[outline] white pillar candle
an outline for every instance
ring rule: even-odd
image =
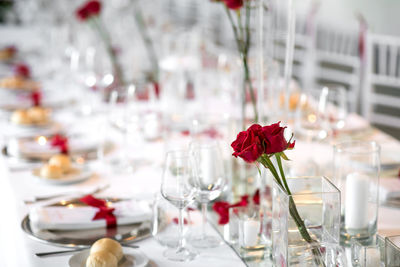
[[[213,151],[208,149],[201,149],[200,152],[201,161],[200,164],[200,170],[202,177],[202,182],[207,185],[213,183],[214,179],[213,174],[214,176],[214,167],[215,169],[214,162],[214,158]]]
[[[365,175],[360,173],[355,172],[347,175],[346,180],[346,188],[345,211],[345,225],[346,229],[360,229],[367,228],[369,223],[368,218],[368,206],[369,184],[369,177]]]
[[[258,234],[260,230],[260,221],[254,220],[247,220],[243,222],[243,243],[242,245],[246,247],[253,246],[257,245],[258,241]]]

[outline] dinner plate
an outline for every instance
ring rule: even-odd
[[[79,165],[77,164],[73,164],[71,169],[68,173],[64,174],[63,175],[62,177],[55,179],[44,178],[39,175],[40,173],[40,168],[37,168],[33,169],[32,173],[37,180],[48,184],[57,185],[64,185],[76,183],[81,182],[90,178],[93,174],[93,172],[86,166]]]
[[[7,151],[11,156],[18,157],[36,159],[41,160],[45,160],[49,159],[53,155],[59,154],[59,148],[51,146],[49,141],[47,140],[52,138],[48,136],[44,136],[46,144],[40,144],[38,141],[38,137],[10,139],[7,144]],[[91,153],[97,153],[97,150],[100,145],[99,141],[90,136],[71,136],[68,141],[69,153],[72,155],[81,155]]]
[[[121,245],[127,244],[147,238],[151,235],[151,227],[152,223],[151,220],[146,220],[142,222],[124,225],[120,225],[117,227],[108,229],[104,227],[98,228],[79,230],[71,230],[65,231],[57,230],[39,229],[34,226],[28,214],[21,222],[21,227],[28,236],[38,241],[48,244],[50,244],[62,247],[75,248],[83,248],[91,246],[96,240],[106,237],[112,238],[123,244]],[[66,207],[70,205],[86,205],[77,198],[69,200],[65,200],[51,204],[50,206],[62,206]],[[165,227],[166,223],[165,215],[159,216],[159,224]],[[113,198],[105,198],[109,202],[119,202],[127,199]]]
[[[11,120],[10,119],[10,124],[11,124],[15,127],[26,129],[39,129],[48,128],[54,125],[55,123],[54,121],[50,120],[49,120],[45,122],[30,124],[18,124],[11,122]]]
[[[144,254],[140,252],[136,249],[127,247],[123,247],[123,250],[124,256],[121,260],[118,265],[118,267],[144,267],[148,264],[149,260]],[[70,258],[69,262],[69,266],[72,267],[85,267],[86,260],[88,257],[90,253],[90,249],[86,249],[88,250],[85,250],[75,254]]]

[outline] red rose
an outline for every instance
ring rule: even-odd
[[[16,64],[14,67],[14,74],[18,76],[24,77],[25,78],[29,78],[30,76],[30,69],[27,65],[23,64]]]
[[[238,134],[236,139],[231,145],[234,150],[233,156],[243,158],[245,161],[250,163],[255,161],[262,155],[264,151],[263,147],[263,143],[261,139],[262,135],[261,136],[262,127],[257,124],[253,124],[247,131],[243,131]]]
[[[96,16],[100,13],[101,9],[101,3],[98,1],[94,0],[92,1],[86,2],[85,4],[76,10],[76,14],[77,18],[83,21],[87,20],[88,19],[92,16]]]
[[[31,97],[31,101],[32,99],[33,106],[41,106],[41,92],[39,91],[35,91],[33,93],[32,91]]]
[[[241,8],[243,5],[243,0],[224,0],[225,3],[228,8],[231,9],[235,10]]]
[[[286,127],[281,127],[279,126],[280,122],[271,125],[262,127],[262,139],[264,143],[264,153],[269,154],[278,153],[283,151],[292,146],[294,147],[294,143],[289,145],[284,136],[284,131]]]

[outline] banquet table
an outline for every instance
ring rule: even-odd
[[[0,160],[0,201],[2,209],[0,223],[0,250],[1,266],[38,266],[42,267],[67,266],[70,255],[45,258],[38,258],[34,254],[40,252],[58,251],[62,248],[35,240],[26,235],[21,228],[21,222],[33,205],[25,205],[23,201],[34,197],[60,193],[76,194],[80,192],[87,192],[99,186],[110,184],[109,188],[99,195],[104,196],[132,197],[151,201],[159,190],[161,178],[163,154],[165,145],[161,139],[153,142],[144,144],[131,153],[145,154],[150,161],[137,165],[132,173],[120,173],[111,168],[101,159],[88,162],[95,174],[89,179],[80,183],[63,186],[55,186],[42,183],[32,177],[31,170],[23,168],[10,169],[10,164],[3,154]],[[150,266],[247,266],[233,249],[225,243],[216,248],[200,250],[199,256],[193,261],[189,263],[179,263],[167,260],[162,254],[164,249],[154,238],[150,237],[135,243],[140,246],[140,250],[150,259]],[[288,156],[295,162],[300,165],[313,162],[322,168],[316,174],[327,174],[323,171],[330,168],[332,160],[332,143],[312,142],[298,139],[295,150],[288,152]],[[360,139],[377,141],[382,147],[382,153],[400,151],[400,142],[367,124],[367,126],[361,131],[361,135],[352,134],[344,137],[338,137],[334,142],[347,139]],[[379,210],[378,231],[382,236],[400,234],[400,207],[396,208],[381,206]],[[400,188],[400,181],[397,170],[389,172],[382,172],[381,179],[387,188]],[[10,42],[20,42],[14,31],[7,29],[1,29],[0,32],[10,33],[2,35],[9,37]],[[214,227],[208,226],[208,230],[215,235],[219,236]],[[81,125],[88,125],[81,121],[75,121],[70,119],[69,122]],[[1,131],[4,136],[8,131],[3,124]],[[118,141],[114,139],[117,152],[120,148]],[[367,123],[361,118],[354,115],[359,122]],[[198,223],[193,226],[193,232],[199,225]],[[0,143],[3,148],[6,137]],[[100,119],[105,114],[99,114]],[[51,201],[37,204],[42,205]]]

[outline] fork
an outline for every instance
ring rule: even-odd
[[[28,205],[43,201],[49,200],[51,199],[60,197],[70,195],[70,193],[59,193],[61,194],[50,195],[52,196],[40,197],[35,197],[33,201],[29,200],[24,200],[24,203]],[[109,188],[111,186],[108,184],[101,187],[99,187],[90,192],[86,193],[82,193],[81,195],[88,194],[96,194],[101,192]]]
[[[86,247],[84,248],[79,248],[71,250],[67,250],[57,251],[47,252],[35,253],[35,256],[40,257],[50,257],[54,256],[65,255],[81,251],[89,249]],[[135,245],[123,244],[122,247],[137,248],[139,248],[139,246]]]

